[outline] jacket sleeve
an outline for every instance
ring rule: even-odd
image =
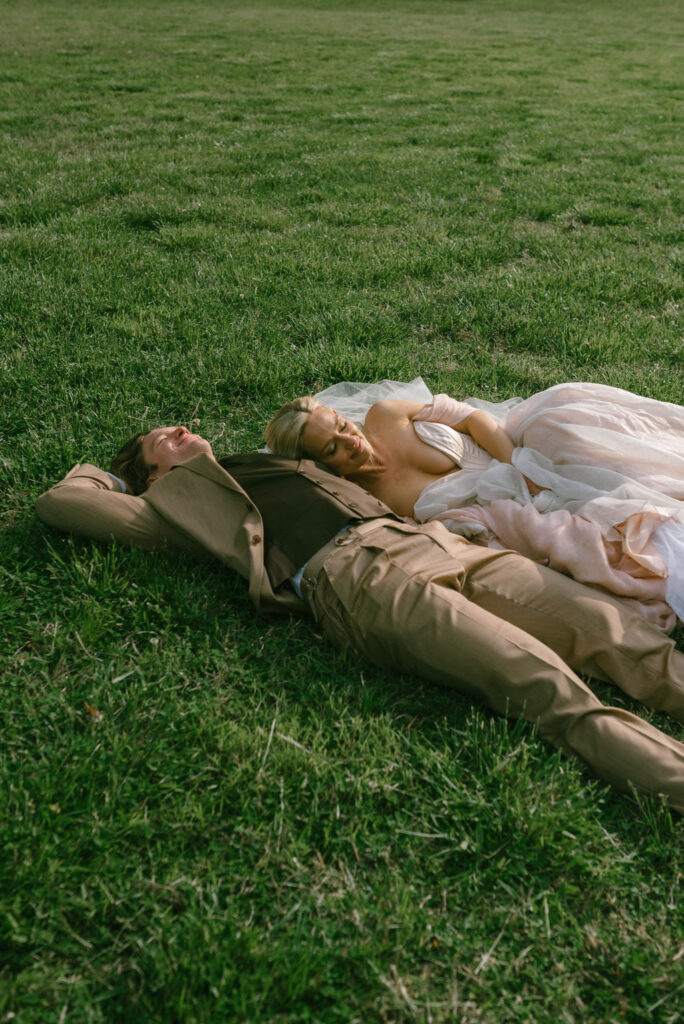
[[[122,493],[118,482],[108,474],[92,465],[81,464],[75,466],[65,477],[37,499],[36,510],[39,517],[46,524],[59,530],[101,541],[115,540],[122,543],[130,543],[147,550],[172,548],[197,552],[197,545],[158,514],[144,498]]]

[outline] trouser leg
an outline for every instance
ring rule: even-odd
[[[637,613],[625,607],[619,600],[508,551],[501,558],[476,565],[467,574],[461,592],[476,604],[536,637],[557,653],[573,670],[614,683],[626,693],[652,709],[666,712],[679,722],[684,722],[684,655],[676,650],[673,641],[653,627]]]
[[[455,687],[504,714],[521,715],[536,723],[542,735],[559,747],[582,758],[600,776],[622,790],[631,784],[646,792],[664,792],[673,807],[684,813],[684,746],[630,713],[604,706],[559,656],[530,634],[475,603],[481,594],[492,593],[494,573],[486,573],[488,586],[471,579],[492,560],[477,556],[469,564],[457,566],[448,545],[441,549],[425,532],[416,537],[385,528],[360,543],[352,543],[327,560],[309,599],[316,618],[327,634],[338,643],[348,643],[375,663]],[[514,589],[507,601],[512,615],[514,605],[524,606],[524,594],[517,603]],[[475,589],[472,601],[461,593],[461,587]],[[467,563],[473,549],[468,545],[463,560]]]

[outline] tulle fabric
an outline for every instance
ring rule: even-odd
[[[503,425],[516,445],[540,452],[556,464],[594,465],[620,473],[672,498],[684,500],[684,407],[652,399],[605,385],[589,383],[567,383],[554,386],[506,409],[503,416]]]
[[[680,620],[684,619],[684,570],[684,527],[680,521],[668,520],[660,525],[653,533],[652,539],[666,563],[671,570],[666,581],[666,601],[674,609]]]
[[[422,378],[418,377],[409,382],[398,382],[387,379],[371,384],[356,382],[340,382],[314,395],[322,404],[333,408],[344,418],[362,424],[370,407],[377,402],[383,400],[397,400],[427,403],[432,401],[432,394]]]

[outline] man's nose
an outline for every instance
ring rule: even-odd
[[[177,428],[175,435],[178,439],[179,438],[189,433],[189,430],[186,428],[181,426]]]

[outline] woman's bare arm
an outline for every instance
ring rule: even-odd
[[[418,412],[413,413],[412,419],[443,423],[460,432],[470,435],[479,446],[499,461],[511,463],[515,446],[506,431],[486,412],[476,409],[464,402],[460,402],[443,393],[434,397],[432,403],[421,407]],[[539,493],[541,489],[525,476],[529,491],[532,495]]]
[[[511,463],[515,446],[507,433],[496,421],[492,416],[482,410],[475,410],[454,428],[463,433],[469,434],[478,445],[494,458],[502,462]],[[542,489],[529,479],[524,477],[531,495],[539,494]]]
[[[476,443],[494,458],[500,461],[510,463],[515,446],[506,431],[487,413],[481,410],[475,410],[453,428],[460,432],[471,436]]]
[[[460,421],[448,424],[454,429],[470,436],[484,450],[500,462],[511,463],[515,446],[507,433],[490,414],[478,409],[473,409]],[[421,403],[387,400],[376,403],[369,410],[366,421],[367,429],[381,436],[399,428],[410,421],[427,406]],[[542,489],[528,478],[524,477],[531,495],[539,494]]]
[[[510,463],[515,446],[506,432],[489,414],[481,410],[472,409],[465,417],[456,423],[448,423],[452,428],[473,438],[476,443],[498,461]],[[379,402],[372,406],[368,413],[366,423],[370,430],[387,430],[412,420],[420,412],[425,409],[425,405],[421,403],[388,400]]]

